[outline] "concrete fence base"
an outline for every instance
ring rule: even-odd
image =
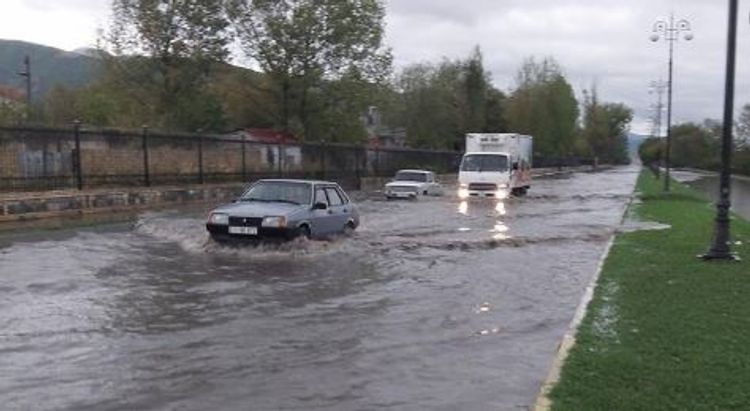
[[[0,229],[17,227],[19,222],[28,222],[44,219],[75,217],[91,214],[129,212],[170,207],[179,205],[205,203],[218,203],[228,201],[237,197],[242,191],[244,184],[222,184],[181,187],[164,187],[121,189],[104,189],[77,191],[73,190],[44,192],[40,193],[22,193],[0,194]]]

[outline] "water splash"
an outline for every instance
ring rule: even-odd
[[[138,219],[134,225],[133,229],[136,233],[148,236],[158,241],[177,243],[181,249],[191,254],[201,254],[219,256],[229,256],[244,259],[273,259],[294,258],[308,256],[316,256],[341,251],[347,239],[336,237],[324,240],[311,240],[300,238],[287,242],[274,242],[243,245],[226,245],[217,243],[211,239],[201,219],[197,218],[182,218],[161,214],[145,214]]]

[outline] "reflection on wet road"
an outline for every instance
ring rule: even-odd
[[[116,226],[0,239],[0,401],[5,409],[138,410],[439,409],[517,409],[531,404],[563,332],[632,191],[637,169],[625,168],[594,174],[577,174],[565,179],[538,180],[526,198],[495,201],[460,201],[454,197],[426,198],[416,202],[387,202],[373,199],[362,202],[363,225],[352,239],[304,242],[250,249],[221,248],[207,241],[201,216],[185,216],[178,212],[143,215],[134,226]]]

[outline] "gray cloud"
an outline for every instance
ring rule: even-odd
[[[56,0],[52,1],[46,0],[24,0],[24,3],[28,8],[40,11],[69,10],[79,10],[87,12],[94,10],[108,10],[112,2],[111,0]]]
[[[562,64],[573,86],[579,91],[595,83],[602,98],[608,101],[624,102],[636,111],[635,127],[641,131],[646,129],[653,97],[648,94],[648,84],[653,80],[667,77],[667,46],[665,42],[651,43],[648,39],[654,22],[659,18],[665,18],[672,8],[679,17],[692,21],[695,40],[678,44],[675,72],[674,121],[700,121],[705,118],[719,118],[722,112],[727,10],[726,2],[691,0],[630,0],[626,2],[609,0],[536,0],[532,1],[514,0],[494,1],[488,0],[390,0],[387,5],[387,36],[389,44],[393,48],[397,67],[421,61],[434,61],[443,57],[457,58],[466,56],[477,43],[483,50],[487,67],[492,72],[495,85],[504,90],[512,89],[515,72],[526,56],[553,56]],[[748,22],[748,5],[743,5],[741,11],[738,57],[737,104],[750,103],[750,26]]]
[[[0,0],[0,38],[29,41],[69,50],[80,47],[91,46],[95,43],[98,28],[106,26],[111,0]]]

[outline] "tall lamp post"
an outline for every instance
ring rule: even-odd
[[[672,115],[673,75],[674,46],[681,36],[687,41],[693,40],[690,22],[683,19],[676,21],[672,13],[668,21],[663,20],[659,20],[654,23],[653,29],[653,33],[650,37],[651,42],[656,42],[661,38],[669,44],[669,62],[667,87],[668,91],[667,114],[667,127],[666,146],[664,155],[665,165],[665,170],[664,191],[670,191],[670,166],[671,144],[671,119]]]
[[[717,203],[717,215],[715,219],[714,235],[712,244],[708,252],[701,257],[706,260],[738,260],[737,256],[730,251],[730,221],[729,217],[731,185],[731,161],[733,125],[735,73],[736,59],[738,0],[729,0],[729,13],[726,68],[724,114],[723,121],[719,199]]]

